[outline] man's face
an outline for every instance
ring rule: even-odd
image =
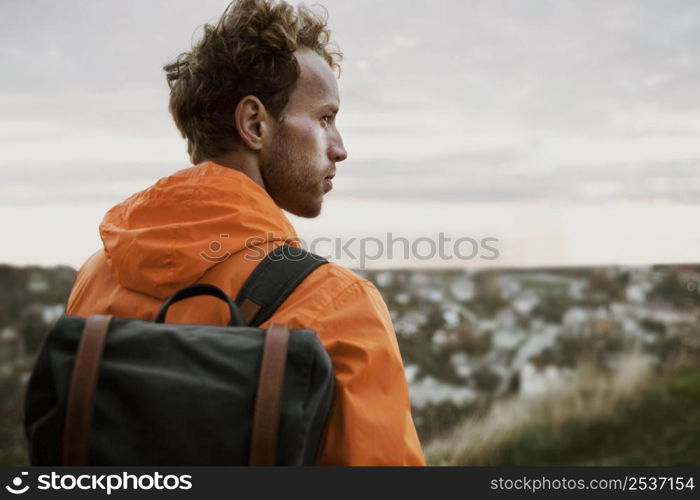
[[[323,197],[332,187],[330,180],[335,174],[336,164],[347,157],[340,134],[335,126],[335,119],[339,106],[338,88],[335,76],[324,58],[309,49],[302,49],[295,53],[300,66],[300,77],[283,113],[283,119],[277,123],[269,147],[261,151],[261,172],[266,189],[278,206],[297,216],[312,218],[320,214]]]

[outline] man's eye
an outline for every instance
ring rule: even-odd
[[[330,115],[326,115],[322,117],[321,120],[324,124],[329,124],[332,120],[332,116]]]

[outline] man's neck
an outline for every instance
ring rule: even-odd
[[[209,160],[224,167],[236,170],[246,175],[250,178],[257,184],[266,190],[264,182],[261,174],[257,157],[248,153],[243,153],[235,151]]]

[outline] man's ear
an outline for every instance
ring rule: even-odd
[[[251,150],[258,151],[262,148],[265,135],[269,132],[269,122],[270,116],[265,107],[259,99],[252,95],[248,95],[240,100],[235,111],[235,124],[241,141]]]

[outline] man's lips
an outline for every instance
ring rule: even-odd
[[[332,175],[325,177],[323,182],[324,186],[324,190],[326,194],[327,193],[333,189],[333,185],[332,180],[335,176],[336,175]]]

